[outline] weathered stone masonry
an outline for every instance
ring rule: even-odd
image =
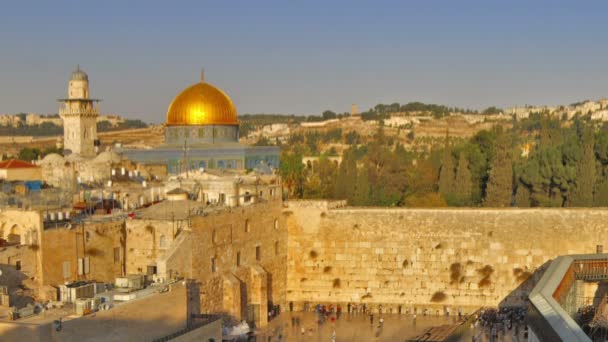
[[[504,304],[518,305],[540,275],[537,271],[544,264],[558,255],[595,252],[597,245],[608,245],[608,209],[412,209],[330,208],[327,202],[290,202],[284,212],[288,226],[288,246],[287,301],[293,301],[299,309],[305,303],[354,302],[396,310],[401,305],[403,310],[417,308],[439,309]]]

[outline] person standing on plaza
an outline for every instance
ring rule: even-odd
[[[370,323],[373,327],[374,317],[373,312],[371,313],[370,314]]]

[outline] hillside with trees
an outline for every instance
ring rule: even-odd
[[[295,135],[282,147],[283,156],[280,170],[288,198],[311,198],[346,199],[351,205],[376,206],[435,207],[440,206],[519,207],[583,207],[608,205],[608,126],[581,116],[568,120],[559,119],[544,113],[535,113],[528,118],[515,122],[509,130],[499,127],[479,132],[469,139],[452,139],[447,135],[442,144],[417,151],[408,150],[399,142],[386,137],[383,126],[379,126],[373,138],[364,140],[353,132],[338,131]],[[318,161],[309,166],[302,165],[302,155],[318,154],[324,142],[336,141],[349,146],[342,154],[342,161],[339,165],[330,159],[330,153],[322,153]]]

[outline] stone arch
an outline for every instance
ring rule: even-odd
[[[10,229],[7,236],[6,237],[7,242],[11,244],[21,244],[21,231],[20,227],[16,224],[14,224]]]

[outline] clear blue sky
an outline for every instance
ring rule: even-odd
[[[531,104],[565,104],[579,100],[608,96],[608,49],[606,19],[608,2],[604,1],[320,1],[58,1],[5,1],[0,6],[0,113],[25,112],[53,113],[57,111],[56,98],[65,96],[68,77],[78,63],[90,75],[92,96],[103,98],[102,111],[155,122],[163,121],[168,104],[179,91],[198,80],[201,66],[205,67],[207,80],[225,90],[234,100],[240,113],[277,113],[318,114],[325,109],[349,112],[351,103],[357,103],[362,111],[378,103],[419,101],[474,108]]]

